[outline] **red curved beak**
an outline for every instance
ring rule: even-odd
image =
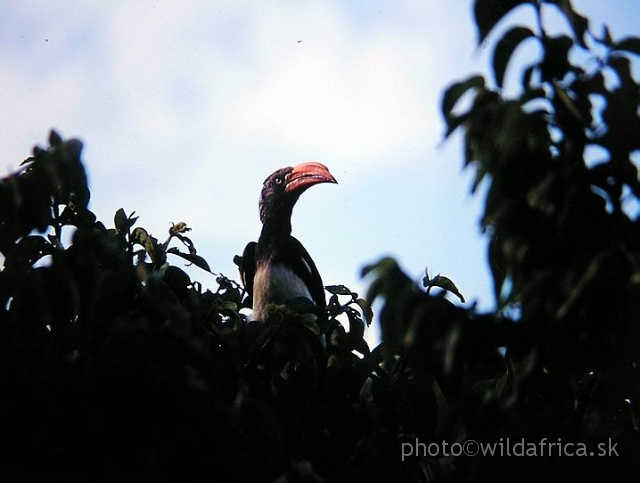
[[[314,162],[307,162],[295,166],[291,172],[286,177],[286,181],[285,192],[302,191],[313,185],[321,183],[333,183],[337,184],[337,182],[326,166],[320,163]]]

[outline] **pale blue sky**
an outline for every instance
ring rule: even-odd
[[[0,7],[0,171],[5,174],[16,168],[35,143],[44,144],[49,129],[55,127],[65,137],[80,137],[85,143],[84,159],[90,178],[93,211],[107,223],[119,207],[138,212],[140,224],[158,238],[164,238],[170,222],[185,221],[192,227],[191,237],[214,271],[238,279],[232,257],[260,233],[257,200],[263,179],[277,168],[315,159],[327,165],[340,183],[336,186],[322,185],[307,191],[294,211],[293,233],[307,246],[328,285],[342,283],[363,292],[365,286],[358,276],[362,266],[388,254],[396,257],[409,274],[419,281],[425,268],[451,277],[470,302],[477,301],[481,309],[492,308],[493,300],[483,241],[477,224],[482,199],[469,197],[471,172],[463,172],[459,136],[439,147],[443,129],[439,103],[445,86],[485,68],[490,49],[476,49],[470,1],[363,1],[94,1],[7,0]],[[614,37],[637,33],[640,5],[636,0],[601,1],[575,0],[575,9],[610,25]],[[206,286],[214,286],[215,278],[203,272],[189,272]]]

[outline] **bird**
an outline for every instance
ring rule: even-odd
[[[338,183],[325,165],[317,162],[305,162],[292,167],[280,168],[265,179],[259,199],[259,214],[262,227],[258,241],[249,242],[244,249],[239,268],[241,278],[247,292],[252,298],[252,312],[250,319],[254,321],[264,320],[268,304],[283,304],[294,298],[303,297],[309,300],[319,307],[327,307],[322,279],[313,260],[301,242],[291,235],[292,231],[291,217],[294,206],[302,193],[312,186],[323,183]]]

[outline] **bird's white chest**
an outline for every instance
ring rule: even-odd
[[[264,310],[269,303],[283,303],[287,300],[296,297],[305,297],[312,300],[309,290],[304,281],[289,269],[280,264],[270,264],[268,267],[260,265],[256,268],[254,279],[253,312],[254,310],[253,318],[261,318]]]

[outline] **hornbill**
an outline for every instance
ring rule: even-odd
[[[262,228],[258,242],[251,242],[245,247],[239,269],[246,290],[253,299],[253,309],[252,320],[264,320],[266,306],[271,303],[281,304],[295,297],[305,297],[320,307],[325,307],[326,303],[323,283],[315,264],[304,246],[292,235],[291,217],[293,208],[300,195],[311,186],[321,183],[338,183],[324,165],[316,162],[307,162],[296,166],[279,169],[269,176],[264,182],[259,202],[259,212]]]

